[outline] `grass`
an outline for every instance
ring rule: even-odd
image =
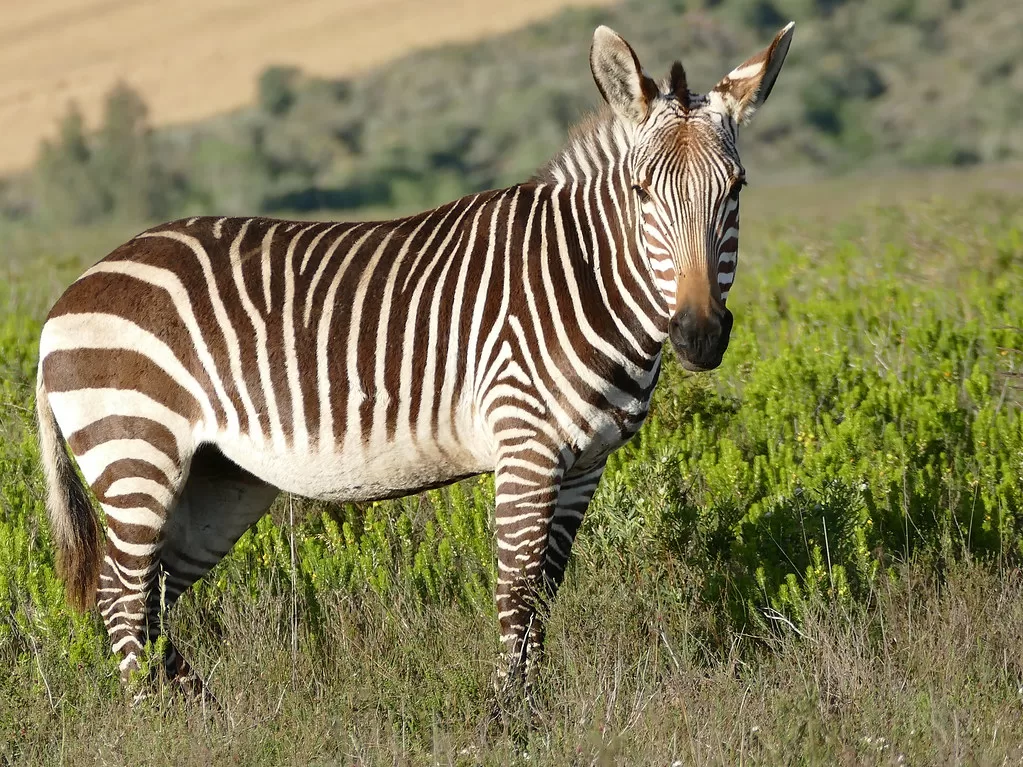
[[[742,260],[733,298],[737,329],[725,364],[717,374],[691,378],[669,365],[643,434],[616,456],[581,534],[553,620],[528,764],[1008,764],[1023,761],[1023,579],[1019,514],[1023,468],[1023,330],[1023,220],[1014,168],[959,174],[915,175],[802,187],[753,187],[744,197]],[[135,230],[110,227],[52,234],[21,227],[5,231],[7,287],[0,304],[0,669],[0,764],[524,764],[512,733],[488,725],[498,640],[490,591],[489,484],[483,481],[401,502],[339,509],[296,500],[294,529],[286,499],[170,617],[175,641],[210,683],[224,711],[203,711],[162,691],[133,709],[119,684],[98,617],[69,615],[54,574],[30,418],[35,335],[46,307],[77,273]]]
[[[774,632],[736,633],[724,644],[709,639],[707,625],[715,616],[676,597],[700,572],[658,573],[636,562],[636,568],[575,572],[559,602],[551,635],[549,667],[530,764],[1003,764],[1023,759],[1023,675],[1018,652],[1023,643],[1023,604],[1019,571],[1000,573],[973,563],[957,565],[939,583],[913,566],[900,569],[897,580],[881,582],[866,604],[850,610],[820,604],[809,610],[797,629],[781,621]],[[209,674],[225,711],[207,714],[162,694],[132,710],[113,679],[74,673],[56,647],[40,648],[39,675],[33,687],[3,691],[1,758],[22,764],[504,764],[516,762],[514,740],[502,734],[483,735],[495,645],[489,617],[400,598],[391,602],[335,596],[319,642],[311,642],[304,620],[299,622],[297,652],[292,653],[289,622],[293,606],[266,587],[254,600],[227,599],[212,631],[210,616],[187,605],[177,621],[188,628],[189,652]],[[38,682],[49,679],[52,701]]]

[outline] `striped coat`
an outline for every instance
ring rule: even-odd
[[[735,145],[736,126],[767,97],[791,41],[791,24],[762,52],[736,69],[705,97],[691,92],[680,64],[661,85],[647,78],[626,42],[602,26],[595,34],[590,68],[610,108],[577,131],[567,148],[527,184],[471,196],[405,219],[361,223],[310,223],[257,218],[191,218],[149,229],[118,248],[75,282],[52,308],[41,337],[38,402],[51,522],[71,601],[82,608],[97,601],[126,676],[138,667],[138,653],[159,627],[158,613],[221,559],[282,491],[336,502],[398,497],[488,471],[496,472],[497,614],[508,659],[501,675],[525,679],[542,646],[544,615],[563,576],[571,545],[609,453],[636,434],[647,413],[666,338],[692,371],[717,367],[726,348],[733,320],[725,305],[737,264],[739,191],[745,180]],[[105,514],[107,546],[103,553],[96,517],[64,447],[65,442]],[[202,684],[171,645],[166,671],[188,687]]]

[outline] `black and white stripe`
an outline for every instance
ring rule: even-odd
[[[52,522],[72,600],[82,607],[96,599],[126,674],[137,667],[137,654],[159,625],[157,614],[218,562],[282,491],[341,502],[396,497],[492,470],[496,473],[497,610],[510,673],[527,672],[543,641],[543,614],[563,576],[573,540],[610,452],[632,437],[644,421],[660,366],[662,344],[670,335],[683,361],[697,370],[715,366],[727,345],[730,318],[721,326],[737,256],[739,165],[734,138],[751,77],[757,81],[752,97],[770,87],[788,45],[790,27],[707,98],[689,92],[680,65],[662,88],[651,85],[625,41],[601,27],[591,57],[595,77],[612,108],[594,120],[533,180],[510,188],[470,196],[409,218],[367,223],[306,223],[257,218],[192,218],[152,228],[120,247],[76,281],[52,309],[41,337],[38,399]],[[64,438],[107,518],[107,549],[100,563],[95,521],[59,443]],[[167,670],[187,678],[188,668],[172,649]]]

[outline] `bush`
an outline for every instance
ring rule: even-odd
[[[994,236],[962,225],[963,247],[947,242],[945,233],[964,208],[869,210],[808,251],[782,243],[769,248],[769,266],[747,270],[731,304],[737,320],[730,350],[720,374],[688,376],[668,356],[648,423],[634,441],[613,455],[580,537],[575,567],[611,562],[677,562],[706,575],[691,595],[737,626],[760,622],[768,607],[798,619],[807,603],[822,599],[853,603],[865,598],[894,561],[919,558],[941,564],[962,555],[1015,563],[1023,554],[1019,512],[1023,505],[1023,421],[1018,382],[1023,345],[1021,277],[1023,222],[1010,201],[983,198],[971,210],[998,224]],[[493,577],[489,521],[493,502],[492,481],[484,478],[405,500],[335,508],[298,500],[295,530],[286,521],[292,510],[281,506],[249,532],[193,598],[207,607],[268,582],[298,587],[314,612],[322,594],[373,595],[387,601],[395,588],[415,599],[477,611],[489,609]],[[32,621],[55,635],[86,630],[88,648],[101,642],[94,624],[66,615],[53,574],[34,448],[31,401],[37,323],[23,315],[8,315],[0,326],[5,440],[0,457],[5,513],[0,523],[1,614],[11,614],[6,636],[12,641]],[[945,252],[942,279],[920,282],[921,269]],[[293,534],[298,560],[290,558]],[[961,254],[987,252],[983,259]]]
[[[671,0],[632,0],[614,8],[570,10],[525,29],[485,41],[418,52],[351,80],[310,77],[289,66],[268,67],[258,79],[256,106],[191,126],[171,128],[149,138],[139,97],[121,87],[112,94],[106,125],[98,137],[85,136],[80,118],[71,112],[63,126],[63,138],[42,147],[34,209],[57,222],[84,222],[112,215],[158,217],[195,212],[272,212],[287,208],[402,206],[406,209],[428,207],[467,193],[523,181],[559,149],[567,128],[599,101],[587,68],[586,49],[596,23],[617,27],[635,45],[651,75],[664,75],[673,59],[683,59],[695,90],[704,90],[755,51],[788,19],[799,21],[796,40],[762,124],[743,133],[744,162],[763,169],[832,171],[909,165],[964,165],[982,158],[1006,161],[1023,154],[1013,126],[1019,124],[1019,79],[1009,76],[1019,53],[1017,39],[1006,32],[1023,22],[1023,4],[994,0],[969,5],[953,0],[848,3],[837,0],[728,0],[689,4]],[[19,200],[12,214],[27,207]]]
[[[296,67],[274,66],[266,69],[259,78],[257,89],[257,98],[260,108],[270,115],[277,116],[284,115],[292,106],[296,99],[295,87],[301,72]]]
[[[74,103],[61,123],[59,138],[54,142],[44,142],[35,171],[38,190],[38,212],[45,221],[66,225],[87,224],[113,215],[132,221],[164,218],[178,204],[176,182],[161,164],[147,119],[147,108],[140,95],[126,85],[120,83],[108,93],[102,127],[95,136],[87,136],[83,118]]]

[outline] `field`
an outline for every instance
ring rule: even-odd
[[[1015,31],[1023,25],[1023,5],[1016,0],[643,0],[504,4],[493,14],[486,5],[439,0],[415,5],[405,0],[356,1],[246,2],[247,15],[230,18],[230,34],[222,34],[224,8],[238,0],[215,0],[184,14],[166,5],[104,2],[97,17],[79,19],[62,31],[25,22],[69,0],[49,0],[2,12],[15,19],[0,51],[0,111],[6,128],[0,155],[16,157],[25,171],[0,180],[0,220],[30,220],[57,228],[110,221],[164,220],[203,213],[240,214],[363,208],[428,208],[472,191],[508,186],[529,176],[559,145],[569,128],[600,99],[586,63],[593,29],[606,23],[629,39],[650,75],[661,78],[680,57],[694,89],[704,91],[745,58],[764,46],[788,20],[797,21],[795,41],[770,105],[743,136],[743,160],[758,173],[795,182],[856,171],[1001,164],[1023,161],[1023,43]],[[85,78],[103,91],[90,94],[75,113],[51,81],[32,79],[43,63],[53,77]],[[49,138],[37,156],[18,138],[24,125]],[[65,35],[89,36],[89,45],[62,44]],[[235,106],[196,122],[166,123]],[[124,65],[126,84],[105,93]],[[135,33],[145,24],[165,31],[156,37]],[[25,88],[21,102],[6,96],[4,88]],[[548,14],[532,25],[511,29],[542,11]],[[35,111],[35,101],[48,99],[46,115]],[[510,31],[475,39],[496,26]]]
[[[712,374],[691,376],[669,362],[649,421],[635,441],[615,456],[580,534],[566,586],[554,611],[538,726],[529,743],[530,764],[1018,764],[1023,758],[1023,517],[1023,196],[1017,168],[863,178],[801,187],[753,187],[744,194],[741,264],[730,302],[737,324],[724,366]],[[54,233],[14,224],[5,229],[0,321],[0,638],[0,752],[0,764],[503,764],[516,762],[512,735],[487,726],[497,642],[489,525],[493,485],[484,478],[403,501],[336,508],[285,498],[170,618],[175,639],[210,682],[224,712],[205,712],[164,693],[130,709],[97,617],[69,614],[53,570],[34,435],[32,399],[36,339],[46,307],[81,269],[134,232],[126,225]]]
[[[53,134],[56,121],[75,100],[92,124],[99,117],[106,92],[121,80],[142,92],[158,125],[206,118],[253,102],[257,75],[268,66],[286,63],[323,76],[348,77],[420,48],[454,42],[465,42],[513,29],[568,7],[606,4],[608,0],[527,0],[495,6],[440,0],[425,3],[406,0],[304,0],[283,5],[269,0],[214,0],[187,8],[119,0],[44,0],[25,5],[5,4],[0,15],[0,120],[6,128],[0,148],[0,171],[21,170],[31,164],[40,140]]]

